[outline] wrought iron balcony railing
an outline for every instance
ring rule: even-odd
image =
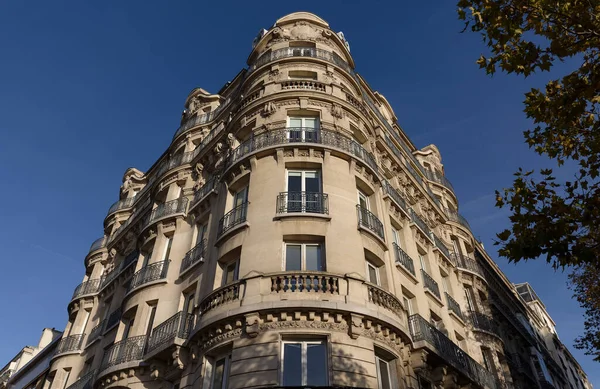
[[[136,200],[136,197],[132,197],[124,199],[118,201],[111,205],[111,206],[108,211],[107,216],[111,214],[120,210],[127,209],[131,208],[134,204]]]
[[[493,389],[499,389],[497,379],[487,370],[473,359],[449,339],[449,338],[419,315],[416,314],[409,317],[409,326],[412,338],[414,342],[424,341],[429,344],[433,351],[434,351],[450,365],[472,381],[483,387],[487,387]]]
[[[159,204],[156,208],[152,210],[148,223],[149,224],[161,218],[172,215],[181,213],[185,213],[187,209],[188,199],[185,197],[180,197],[180,198],[169,201],[165,203]]]
[[[289,271],[271,275],[271,292],[276,293],[300,293],[304,292],[311,293],[339,294],[339,277],[335,275],[319,272],[305,272]]]
[[[138,271],[134,274],[128,287],[126,292],[129,292],[138,287],[147,283],[159,280],[166,278],[167,273],[168,269],[169,259],[164,261],[158,262],[147,265]]]
[[[143,358],[146,341],[146,336],[142,335],[128,338],[114,344],[104,352],[100,370],[104,370],[122,363],[140,360]]]
[[[243,281],[239,280],[219,288],[215,290],[202,300],[199,306],[200,314],[205,314],[209,311],[222,305],[239,300],[240,292],[240,288]]]
[[[106,237],[102,237],[93,242],[90,248],[89,252],[92,252],[100,249],[105,247],[107,242],[107,241]]]
[[[121,308],[120,307],[111,312],[107,320],[105,329],[110,329],[120,321],[122,312]]]
[[[444,186],[454,192],[454,190],[453,186],[449,180],[443,175],[439,175],[432,172],[428,170],[423,170],[425,171],[425,175],[427,179],[431,181],[436,182]]]
[[[57,345],[55,355],[71,352],[77,351],[81,350],[83,339],[85,336],[85,334],[78,334],[76,335],[72,335],[62,338]]]
[[[437,283],[427,272],[422,269],[421,270],[421,271],[424,287],[432,293],[439,299],[441,299],[441,297],[438,284]]]
[[[464,269],[474,273],[478,275],[485,280],[485,274],[479,263],[474,259],[455,253],[451,253],[450,258],[455,264],[457,268]]]
[[[104,320],[100,321],[96,326],[92,328],[88,337],[87,342],[88,346],[90,344],[103,334],[105,327],[104,327],[107,321],[105,318]]]
[[[93,385],[96,375],[97,371],[95,370],[91,370],[82,376],[76,381],[74,383],[67,387],[67,389],[92,389]]]
[[[310,213],[327,214],[329,213],[328,204],[328,195],[320,192],[281,192],[277,198],[277,213]]]
[[[71,301],[82,296],[97,293],[100,287],[102,280],[103,279],[99,278],[84,282],[78,285],[75,289]]]
[[[391,244],[393,245],[396,257],[396,263],[398,263],[411,273],[414,276],[416,276],[413,259],[403,250],[395,243]]]
[[[215,189],[215,184],[217,180],[213,178],[209,180],[201,187],[194,193],[194,195],[190,208],[195,206],[197,204],[204,198],[212,191]]]
[[[457,212],[451,210],[447,208],[445,210],[446,215],[448,216],[449,220],[457,223],[462,225],[468,229],[468,230],[472,230],[467,220],[461,215]]]
[[[455,314],[455,315],[464,320],[464,317],[461,310],[459,303],[454,299],[446,292],[445,293],[448,309]]]
[[[260,67],[265,65],[271,62],[286,58],[297,57],[305,57],[316,58],[336,65],[342,68],[348,72],[353,72],[349,65],[337,54],[333,52],[312,47],[287,47],[268,52],[260,56],[249,68],[249,73],[254,71]]]
[[[401,194],[386,181],[383,181],[383,185],[384,193],[385,194],[389,195],[392,200],[401,208],[406,212],[408,213],[409,211],[409,207],[406,201]]]
[[[176,338],[187,339],[194,324],[194,315],[180,311],[153,329],[147,345],[147,352],[150,352],[172,341]]]
[[[203,262],[206,254],[207,243],[207,239],[203,239],[202,241],[197,244],[197,245],[187,252],[182,261],[180,270],[180,274],[191,267],[195,264],[199,262]]]
[[[363,227],[368,229],[373,232],[382,239],[385,239],[384,234],[384,230],[382,222],[375,215],[365,208],[364,208],[359,205],[356,206],[358,218],[358,223],[359,227]]]
[[[291,127],[275,129],[253,137],[243,142],[235,149],[231,153],[228,159],[228,166],[230,166],[251,153],[269,147],[288,144],[299,143],[304,143],[319,144],[339,149],[358,158],[370,167],[374,172],[378,172],[379,170],[375,157],[357,142],[352,139],[345,136],[339,132],[322,128],[318,129],[305,127]]]
[[[433,233],[432,232],[432,237],[435,245],[441,253],[445,255],[445,257],[450,259],[450,252],[449,250],[441,240]]]
[[[241,224],[245,222],[247,214],[248,202],[244,202],[227,213],[220,219],[218,227],[218,236],[220,236],[236,226]]]
[[[434,234],[424,221],[417,215],[415,211],[411,209],[411,219],[414,224],[428,237],[431,239]]]
[[[478,330],[487,332],[495,335],[500,337],[500,333],[499,333],[497,325],[493,317],[487,315],[479,312],[473,311],[469,311],[469,318],[474,330]]]

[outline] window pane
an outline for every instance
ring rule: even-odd
[[[326,349],[325,345],[321,343],[322,344],[307,344],[307,380],[306,384],[310,386],[326,386],[328,381],[327,376],[327,370]]]
[[[315,129],[316,127],[316,122],[317,122],[316,118],[305,118],[304,120],[305,124],[304,126],[308,128]]]
[[[368,273],[369,278],[369,282],[373,283],[374,284],[378,284],[377,279],[377,271],[375,267],[373,265],[369,264],[368,263],[368,267],[369,275]]]
[[[288,192],[299,191],[303,190],[302,189],[302,183],[301,172],[288,172]]]
[[[221,389],[223,385],[225,366],[225,359],[222,359],[216,362],[214,372],[213,371],[212,389]]]
[[[311,271],[323,271],[325,270],[321,254],[321,249],[320,245],[306,245],[306,270]]]
[[[283,386],[302,386],[302,382],[301,343],[284,343],[284,350],[283,373]]]
[[[290,127],[302,127],[302,119],[300,118],[289,118],[289,123]]]
[[[302,270],[301,263],[301,245],[297,245],[287,244],[286,247],[286,257],[285,270],[287,271],[298,270]]]
[[[391,389],[390,380],[390,375],[388,365],[388,363],[383,360],[379,358],[377,358],[378,362],[378,368],[380,376],[380,380],[381,384],[380,389]]]
[[[368,201],[366,197],[361,193],[359,193],[359,203],[361,207],[368,210],[369,208]]]
[[[305,175],[305,191],[308,192],[319,192],[321,191],[320,187],[320,183],[319,176],[317,172],[306,172]]]
[[[236,262],[230,263],[232,264],[227,265],[226,269],[225,284],[228,284],[236,280]]]

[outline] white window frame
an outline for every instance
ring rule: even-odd
[[[291,127],[290,123],[292,119],[301,121],[301,135],[303,142],[306,138],[306,129],[310,128],[315,131],[319,131],[320,127],[320,120],[319,116],[301,115],[297,116],[293,115],[287,117],[286,122],[286,126],[289,130],[289,128],[299,128],[297,127]],[[306,119],[315,119],[315,124],[314,128],[306,126]],[[288,140],[290,137],[290,132],[286,130]]]
[[[289,183],[289,173],[301,173],[301,191],[306,193],[306,173],[316,173],[317,178],[320,190],[322,192],[322,184],[321,169],[305,169],[307,170],[299,169],[286,169],[285,186],[285,191],[287,192],[289,191],[288,187]]]
[[[224,389],[228,388],[229,381],[229,377],[231,361],[231,355],[229,352],[228,354],[224,354],[211,358],[210,357],[206,358],[207,362],[205,370],[205,380],[203,387],[205,386],[211,389]],[[214,383],[215,375],[214,377],[216,363],[224,359],[223,379],[222,383],[221,388],[215,388]]]
[[[381,286],[380,278],[379,267],[375,265],[371,260],[365,259],[366,265],[366,269],[368,282],[370,282],[378,286]],[[370,267],[374,269],[375,270],[376,282],[373,282],[370,278],[370,273],[369,269]]]
[[[248,185],[245,186],[234,193],[233,198],[232,209],[234,209],[239,206],[240,206],[248,201]],[[237,204],[238,197],[243,193],[243,201],[239,204]]]
[[[221,285],[222,286],[229,285],[225,282],[227,282],[227,277],[229,265],[235,264],[234,275],[232,283],[237,281],[238,279],[239,281],[239,266],[240,262],[239,258],[234,260],[223,264],[223,271]]]
[[[392,238],[392,242],[396,244],[397,246],[401,248],[402,246],[400,240],[400,231],[394,227],[392,225],[391,230]]]
[[[361,207],[362,209],[361,200],[361,199],[364,201],[365,205],[364,209],[370,211],[370,209],[369,196],[367,195],[359,189],[357,191],[357,195],[358,203]]]
[[[311,340],[299,340],[283,340],[281,343],[281,356],[280,365],[281,367],[280,384],[283,385],[285,372],[284,369],[285,363],[285,344],[301,344],[301,355],[302,377],[302,381],[301,386],[307,386],[307,382],[308,374],[307,367],[308,363],[307,358],[307,344],[319,344],[325,346],[326,358],[326,362],[328,366],[329,365],[328,356],[329,354],[327,345],[327,341],[325,339],[321,340],[317,339]],[[328,374],[329,370],[329,366],[325,368],[326,376],[326,385],[330,384],[329,383],[329,378]]]
[[[382,374],[381,373],[380,362],[383,362],[385,365],[387,370],[388,380],[388,387],[390,388],[394,388],[392,375],[393,373],[391,368],[390,367],[390,363],[393,361],[389,361],[381,357],[376,353],[375,355],[376,369],[377,374],[378,388],[381,389],[383,388]]]
[[[414,313],[414,309],[412,301],[412,298],[406,297],[408,296],[403,295],[402,298],[403,298],[403,302],[405,306],[405,308],[409,316],[413,315]]]
[[[418,256],[421,268],[424,271],[428,274],[429,274],[428,269],[427,259],[426,259],[425,255],[418,253]]]
[[[160,261],[165,261],[169,259],[167,256],[170,256],[170,251],[172,247],[172,245],[173,237],[166,237],[167,239],[163,249],[162,258],[163,259]]]
[[[306,246],[316,246],[320,247],[321,261],[323,265],[323,270],[319,270],[321,271],[326,271],[326,264],[324,258],[324,252],[323,248],[324,248],[322,243],[302,242],[295,242],[290,242],[285,242],[284,241],[282,270],[286,272],[287,256],[287,246],[290,245],[297,246],[301,246],[301,269],[297,271],[310,271],[306,269]],[[318,270],[309,270],[312,271],[318,271]]]

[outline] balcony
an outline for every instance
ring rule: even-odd
[[[281,83],[282,90],[312,90],[322,92],[326,92],[326,88],[324,84],[320,82],[309,80],[288,80]]]
[[[71,300],[74,300],[82,296],[87,295],[98,293],[103,279],[99,278],[84,282],[78,285],[75,289]]]
[[[217,179],[213,178],[209,180],[201,187],[194,193],[194,196],[191,203],[190,208],[191,209],[201,202],[202,198],[203,199],[210,193],[214,190],[216,185],[215,186]]]
[[[117,324],[120,321],[122,312],[121,308],[117,308],[112,312],[110,314],[106,321],[106,325],[105,329],[107,330],[111,328]]]
[[[128,338],[114,344],[104,352],[100,370],[103,371],[111,367],[128,362],[139,361],[143,358],[146,341],[146,336],[142,335]]]
[[[281,192],[277,197],[277,214],[284,214],[306,213],[321,214],[329,214],[328,199],[328,194],[317,192]]]
[[[446,292],[445,291],[445,295],[449,311],[453,313],[462,320],[464,320],[464,317],[461,310],[459,303],[454,299]]]
[[[358,228],[365,228],[371,231],[384,241],[384,230],[382,222],[375,215],[365,208],[361,207],[360,205],[356,205],[357,212],[358,218]]]
[[[206,254],[207,240],[208,239],[204,239],[193,248],[187,252],[182,261],[180,270],[180,274],[184,273],[188,269],[195,265],[196,263],[203,262]]]
[[[83,339],[85,336],[85,334],[79,334],[77,335],[72,335],[62,338],[57,345],[55,353],[57,355],[72,352],[77,352],[81,350]]]
[[[396,205],[400,207],[404,212],[408,214],[409,212],[409,207],[406,202],[406,201],[398,191],[394,188],[386,181],[384,181],[383,184],[384,195],[388,195]]]
[[[395,252],[396,258],[396,263],[400,265],[414,276],[416,276],[413,259],[405,252],[395,243],[392,243]]]
[[[283,273],[270,275],[271,281],[271,292],[276,293],[296,293],[307,292],[333,294],[339,294],[339,277],[321,272],[287,272]]]
[[[479,263],[474,259],[455,253],[451,253],[451,258],[455,264],[457,268],[466,270],[476,274],[480,277],[485,280],[485,274]]]
[[[103,333],[107,320],[106,319],[101,321],[94,327],[91,330],[87,340],[87,345],[91,344],[93,342],[100,337]]]
[[[134,274],[127,289],[127,294],[133,290],[138,287],[151,282],[161,280],[166,278],[167,273],[168,269],[169,259],[164,261],[158,262],[147,265],[138,271]]]
[[[471,230],[471,228],[467,220],[461,215],[457,212],[451,210],[447,208],[446,207],[445,212],[448,217],[450,221],[460,224],[464,227],[469,230]]]
[[[319,59],[331,63],[340,67],[351,74],[354,74],[352,69],[350,67],[339,55],[334,52],[329,51],[312,47],[287,47],[265,53],[258,58],[249,68],[248,73],[250,73],[263,66],[274,61],[287,58],[298,57],[306,57]]]
[[[67,389],[92,389],[93,385],[96,376],[97,370],[93,370],[88,372],[82,376],[76,381],[74,383],[67,387]]]
[[[242,224],[246,222],[247,210],[248,206],[248,202],[244,202],[227,213],[220,219],[218,227],[218,235],[219,237],[235,227]]]
[[[167,344],[173,343],[176,338],[187,340],[194,323],[194,315],[180,311],[153,329],[148,342],[147,352],[152,352]]]
[[[497,380],[492,374],[479,364],[455,344],[450,339],[419,315],[417,314],[409,317],[409,326],[413,341],[416,343],[422,341],[426,342],[429,348],[442,358],[444,361],[470,380],[480,386],[492,389],[500,389]]]
[[[451,191],[454,192],[454,190],[453,186],[449,180],[443,175],[436,174],[428,170],[423,170],[425,171],[425,175],[428,180],[431,181],[438,183],[442,185]]]
[[[229,284],[215,290],[205,298],[200,304],[200,314],[202,315],[208,312],[213,309],[231,302],[238,301],[240,294],[240,287],[243,281],[238,281]]]
[[[188,199],[185,197],[182,197],[160,204],[151,212],[147,225],[152,223],[159,219],[177,214],[181,214],[185,213],[187,209]]]
[[[106,237],[102,237],[93,242],[89,250],[89,253],[99,250],[105,247],[106,247],[107,240]]]
[[[397,315],[404,320],[404,313],[405,309],[400,301],[397,297],[383,289],[378,286],[371,284],[367,284],[368,295],[369,297],[369,302],[373,303],[379,306],[389,310],[393,312]]]
[[[434,295],[441,301],[441,297],[438,284],[437,283],[427,272],[422,269],[421,268],[421,273],[423,281],[424,286],[426,291],[429,291]]]
[[[336,131],[320,128],[320,129],[300,127],[287,127],[272,130],[262,134],[254,136],[240,144],[237,148],[233,150],[228,159],[227,167],[229,167],[250,154],[262,149],[289,144],[294,144],[299,143],[329,146],[333,148],[339,149],[359,159],[368,166],[374,172],[378,175],[379,169],[375,157],[357,142],[347,137]]]
[[[530,362],[527,358],[524,358],[520,355],[516,353],[511,353],[513,354],[508,354],[509,358],[509,362],[515,370],[527,378],[531,381],[535,383],[536,381]]]
[[[469,318],[474,330],[479,331],[483,331],[494,335],[501,338],[496,322],[493,317],[487,315],[479,312],[473,311],[469,311]]]
[[[411,209],[410,213],[411,215],[411,221],[421,230],[424,235],[430,239],[432,239],[433,233],[431,230],[423,220],[417,215],[415,211]]]
[[[111,205],[111,206],[108,211],[107,216],[115,212],[133,207],[134,204],[137,197],[131,197],[129,198],[123,199],[118,201]]]
[[[451,258],[449,249],[445,246],[445,245],[436,235],[432,233],[431,237],[433,238],[435,246],[447,259]]]

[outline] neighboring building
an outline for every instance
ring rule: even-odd
[[[46,327],[43,331],[37,346],[26,346],[5,366],[0,371],[0,388],[18,389],[23,388],[41,388],[41,386],[36,386],[37,382],[44,382],[45,374],[49,367],[50,358],[53,354],[55,347],[60,340],[63,333]]]
[[[417,150],[402,130],[389,103],[356,73],[345,35],[332,31],[326,22],[311,13],[298,12],[279,19],[270,30],[262,30],[255,39],[247,66],[215,95],[197,87],[187,98],[181,124],[165,152],[146,173],[131,167],[125,172],[118,201],[110,208],[104,222],[104,236],[93,243],[85,259],[85,274],[68,305],[68,321],[43,389],[116,388],[224,388],[326,386],[397,388],[568,388],[571,381],[543,338],[536,336],[539,318],[476,240],[466,220],[460,216],[457,197],[445,174],[439,150],[433,145]],[[585,373],[577,368],[578,382],[585,381]]]
[[[566,347],[560,340],[556,331],[555,323],[547,311],[545,306],[529,283],[523,283],[519,284],[515,284],[516,289],[520,296],[530,307],[535,315],[530,316],[536,332],[536,335],[543,343],[550,352],[554,360],[559,362],[559,369],[561,369],[564,376],[568,381],[568,388],[590,388],[592,387],[579,364]]]

